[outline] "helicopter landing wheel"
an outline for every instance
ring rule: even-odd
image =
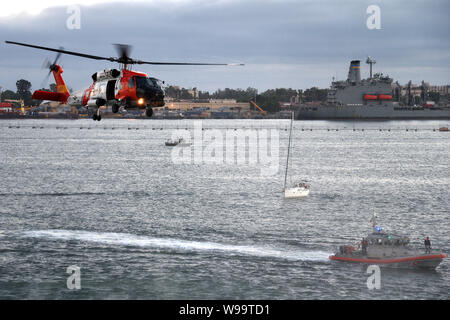
[[[102,119],[100,112],[100,107],[98,107],[96,113],[96,120],[99,121]]]
[[[114,104],[113,106],[112,104],[112,111],[113,113],[117,113],[119,111],[120,107],[118,104]]]
[[[153,109],[151,107],[147,107],[146,110],[146,116],[148,117],[152,117],[153,113]]]

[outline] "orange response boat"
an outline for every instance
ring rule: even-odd
[[[356,247],[349,245],[340,246],[339,250],[336,254],[329,257],[331,260],[348,262],[372,264],[383,266],[402,268],[413,268],[434,269],[446,258],[446,254],[432,250],[431,247],[425,247],[422,250],[414,248],[409,245],[409,238],[388,233],[383,231],[381,227],[377,226],[375,220],[375,213],[371,220],[373,227],[373,232],[363,239],[360,244]]]

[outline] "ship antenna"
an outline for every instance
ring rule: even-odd
[[[372,224],[373,230],[375,233],[376,229],[376,215],[377,217],[375,210],[376,209],[373,209],[373,213],[372,217],[370,221]]]
[[[370,58],[370,57],[369,55],[366,61],[366,63],[370,65],[370,79],[372,79],[372,65],[376,63],[376,61]]]

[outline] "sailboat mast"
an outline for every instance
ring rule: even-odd
[[[284,189],[286,189],[287,177],[288,171],[289,159],[291,143],[291,136],[292,132],[293,122],[294,113],[292,111],[291,113],[291,119],[289,135],[288,146],[287,156],[286,167],[285,174]]]

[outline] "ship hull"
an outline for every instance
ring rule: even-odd
[[[363,120],[425,120],[450,119],[450,108],[444,108],[440,109],[434,108],[425,108],[421,109],[415,108],[406,108],[387,106],[349,106],[341,107],[330,105],[326,106],[308,107],[302,107],[296,110],[295,114],[296,120],[352,120],[356,119]]]
[[[432,254],[417,256],[406,257],[378,258],[370,258],[362,256],[340,255],[335,254],[329,257],[332,260],[336,261],[356,263],[371,264],[379,265],[385,267],[397,268],[418,269],[435,269],[442,261],[446,256],[445,254]]]

